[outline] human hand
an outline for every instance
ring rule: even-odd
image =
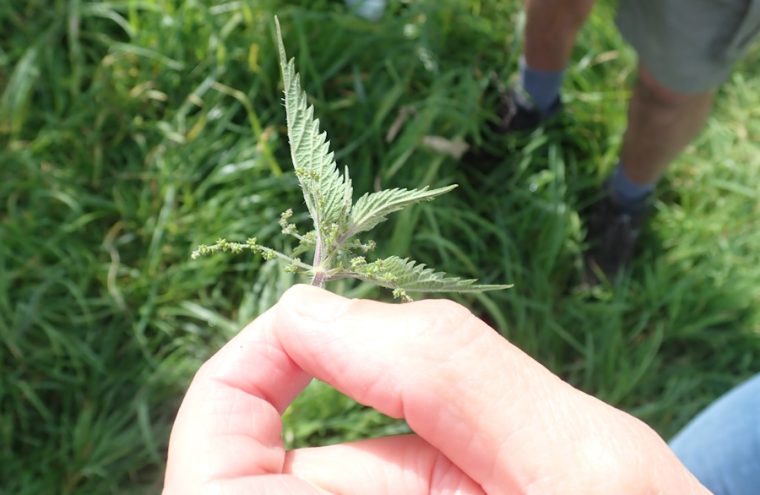
[[[312,287],[300,286],[290,289],[275,306],[246,327],[199,369],[180,408],[171,436],[164,494],[396,494],[627,494],[708,494],[651,429],[636,419],[568,385],[511,344],[461,306],[449,301],[424,301],[400,305],[346,299]],[[281,413],[314,376],[349,396],[390,416],[405,419],[415,434],[286,452],[281,439]]]

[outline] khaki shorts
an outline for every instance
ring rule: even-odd
[[[658,82],[677,92],[691,93],[707,91],[721,84],[728,76],[734,63],[743,55],[760,30],[760,0],[619,0],[617,23],[623,36],[637,51],[641,62],[648,68]]]

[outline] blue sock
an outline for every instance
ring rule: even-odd
[[[539,111],[545,115],[549,112],[559,96],[564,77],[565,70],[556,72],[535,70],[529,67],[523,58],[521,58],[519,67],[520,73],[520,84],[522,88],[531,97],[532,102]]]
[[[638,206],[652,193],[657,183],[639,184],[633,182],[627,177],[623,168],[622,162],[618,162],[618,164],[612,173],[609,181],[609,185],[611,193],[616,202],[624,208],[629,208]]]

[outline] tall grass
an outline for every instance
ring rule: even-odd
[[[588,289],[579,283],[584,227],[578,215],[615,161],[635,58],[610,24],[611,6],[602,3],[581,35],[567,83],[568,124],[496,143],[482,131],[492,109],[486,88],[493,74],[508,80],[518,60],[520,5],[496,0],[393,2],[384,20],[374,25],[348,15],[340,1],[177,1],[11,0],[0,7],[0,183],[0,493],[157,493],[170,425],[187,384],[202,361],[296,281],[275,266],[250,257],[189,260],[193,246],[221,237],[244,239],[251,234],[277,246],[279,212],[301,202],[288,159],[272,28],[272,14],[280,14],[289,51],[296,56],[303,80],[342,163],[350,165],[358,194],[376,187],[461,184],[454,193],[399,216],[384,227],[381,251],[406,254],[452,273],[516,285],[511,291],[460,299],[509,338],[573,384],[634,413],[668,436],[713,398],[760,368],[760,194],[759,65],[746,61],[719,94],[716,112],[705,133],[673,167],[661,187],[656,214],[635,266],[619,284]],[[315,383],[286,414],[285,440],[293,446],[405,431],[405,426],[361,407],[323,385]],[[455,160],[424,145],[431,134],[491,149],[490,158]],[[368,287],[343,284],[334,288],[351,295],[380,296]],[[409,116],[393,140],[386,137],[402,113]]]

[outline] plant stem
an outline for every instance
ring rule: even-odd
[[[324,268],[322,265],[322,239],[318,228],[316,231],[316,237],[315,250],[313,260],[314,276],[311,283],[315,286],[322,288],[324,288],[325,282],[325,273]]]
[[[320,288],[324,288],[325,282],[325,274],[323,273],[316,273],[313,278],[312,283],[313,286],[316,286]]]

